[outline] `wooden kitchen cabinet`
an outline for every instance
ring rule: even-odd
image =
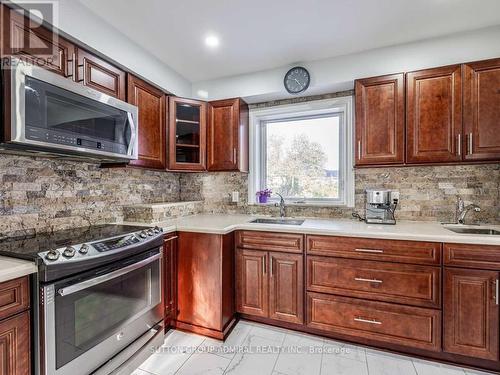
[[[166,96],[162,91],[142,80],[132,75],[128,75],[128,102],[138,107],[138,160],[131,161],[130,165],[148,168],[166,170],[166,132],[167,107]]]
[[[62,76],[67,77],[72,77],[74,68],[72,62],[74,57],[75,47],[73,44],[50,30],[31,21],[18,11],[1,4],[2,10],[2,50],[1,52],[3,56],[16,56],[26,60]]]
[[[356,80],[355,85],[356,117],[355,127],[356,135],[355,151],[356,158],[355,162],[357,166],[379,164],[404,164],[405,103],[404,84],[404,73],[396,74],[369,78]]]
[[[84,85],[124,101],[126,100],[126,72],[120,69],[98,57],[80,48],[76,48],[76,55],[75,59],[78,63],[75,67],[75,81],[80,82]]]
[[[407,163],[427,163],[456,162],[462,160],[462,79],[462,71],[461,64],[406,73],[406,90],[407,106],[406,110],[407,150],[406,159]]]
[[[248,105],[240,98],[213,101],[208,104],[207,157],[207,169],[210,171],[233,171],[248,172],[249,164],[248,158],[249,116]]]
[[[303,258],[302,254],[292,254],[269,252],[269,263],[270,267],[269,276],[269,318],[276,320],[299,324],[303,323],[303,295],[304,291],[303,272]]]
[[[237,255],[236,262],[236,308],[239,313],[284,322],[302,324],[304,320],[303,313],[304,288],[303,263],[303,236],[295,234],[272,233],[245,231],[238,231],[236,235],[236,251]],[[281,249],[278,251],[269,251],[269,249]]]
[[[206,146],[207,106],[206,102],[196,100],[173,97],[169,97],[169,127],[168,162],[168,169],[176,171],[202,171],[206,170]]]
[[[465,145],[464,160],[500,160],[500,125],[499,121],[500,115],[500,59],[489,60],[470,63],[464,65],[464,80],[463,85],[464,107],[464,141]]]
[[[30,334],[30,323],[29,312],[27,311],[10,318],[0,321],[0,375],[28,375],[31,373]]]
[[[177,314],[177,240],[178,236],[175,234],[167,234],[164,238],[163,252],[164,262],[164,290],[165,312],[165,326],[169,327],[173,321],[175,321]]]
[[[224,339],[230,331],[236,322],[234,314],[234,257],[233,234],[222,235],[201,233],[179,232],[178,237],[177,268],[177,314],[175,326],[180,329],[220,339]]]
[[[30,303],[29,288],[29,278],[27,276],[0,283],[0,375],[30,375],[31,369],[30,315],[29,312]]]
[[[269,315],[269,280],[267,276],[268,252],[264,251],[253,250],[237,249],[236,256],[236,308],[238,312],[255,316],[266,317]]]
[[[444,268],[444,352],[489,360],[499,361],[499,309],[496,299],[496,283],[498,283],[499,273],[495,271],[491,271],[464,269]]]

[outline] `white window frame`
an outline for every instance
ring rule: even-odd
[[[339,174],[339,185],[342,192],[342,199],[309,199],[298,202],[291,200],[287,200],[286,204],[313,206],[335,206],[354,207],[354,173],[353,162],[354,158],[353,137],[353,96],[341,97],[273,107],[252,109],[249,114],[250,125],[249,134],[249,167],[248,190],[248,204],[257,204],[256,192],[261,189],[261,182],[265,172],[266,155],[265,142],[265,124],[268,122],[288,120],[311,117],[320,117],[338,113],[344,118],[344,123],[340,130],[339,143],[340,147]],[[273,197],[270,202],[274,203],[277,199]]]

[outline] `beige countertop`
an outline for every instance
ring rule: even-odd
[[[2,256],[0,256],[0,282],[4,282],[24,276],[37,272],[37,268],[35,265],[35,263],[27,260],[23,260]]]
[[[263,224],[249,223],[257,216],[244,215],[200,214],[166,221],[158,223],[140,223],[124,222],[129,224],[149,226],[157,225],[163,228],[165,232],[179,231],[220,234],[225,234],[237,230],[249,230],[296,233],[356,237],[441,242],[492,245],[500,245],[500,236],[489,235],[463,234],[455,233],[443,227],[440,223],[431,222],[400,221],[395,225],[367,224],[359,221],[343,219],[306,219],[302,225]],[[484,227],[500,230],[500,225],[484,225]]]

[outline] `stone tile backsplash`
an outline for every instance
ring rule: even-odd
[[[122,206],[134,204],[178,201],[180,196],[179,174],[173,173],[158,172],[129,168],[100,168],[99,165],[80,161],[72,161],[0,154],[0,235],[16,235],[38,231],[48,231],[121,221],[123,217]]]
[[[470,213],[470,220],[488,223],[500,223],[500,164],[482,164],[478,165],[401,167],[355,169],[355,210],[362,212],[364,205],[364,189],[372,187],[395,189],[400,192],[400,205],[397,211],[397,219],[425,221],[449,221],[454,219],[456,196],[460,195],[467,202],[473,202],[480,205],[483,210],[479,213]],[[248,205],[247,174],[231,172],[220,172],[218,173],[186,174],[180,177],[181,200],[205,200],[204,211],[215,213],[245,213],[267,215],[278,215],[278,209],[268,205]],[[321,207],[290,205],[287,209],[288,216],[347,218],[351,218],[352,208]],[[230,202],[231,191],[240,191],[240,202],[236,204]]]
[[[124,219],[124,206],[183,201],[204,201],[201,208],[199,202],[192,206],[181,208],[174,206],[168,209],[167,215],[174,216],[189,214],[202,211],[210,213],[243,213],[267,215],[278,215],[278,209],[272,206],[249,205],[247,201],[247,174],[232,172],[204,173],[169,173],[130,168],[101,168],[95,164],[77,161],[38,158],[0,154],[0,236],[50,231],[106,223],[119,222]],[[446,221],[453,219],[456,194],[460,195],[467,201],[481,205],[482,212],[470,216],[481,222],[500,223],[500,163],[462,166],[436,166],[359,169],[355,171],[356,199],[356,210],[362,211],[364,202],[364,189],[368,187],[392,188],[400,191],[401,203],[396,214],[399,219],[417,220]],[[288,216],[350,218],[352,209],[329,207],[289,206]],[[166,213],[153,209],[147,209],[141,213],[156,218]],[[236,204],[230,202],[231,191],[240,191],[240,202]],[[150,205],[157,208],[162,205]]]

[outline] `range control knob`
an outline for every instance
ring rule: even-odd
[[[148,229],[147,232],[147,233],[149,236],[153,236],[155,234],[153,230],[152,229]]]
[[[54,261],[58,259],[60,255],[59,251],[54,249],[54,250],[49,250],[45,256],[46,259],[50,261]]]
[[[68,246],[63,252],[63,256],[69,258],[73,257],[74,256],[76,252],[75,248]]]
[[[157,226],[155,226],[154,231],[156,233],[164,232],[163,231],[163,229]]]
[[[80,247],[79,252],[79,253],[83,254],[87,254],[90,249],[90,246],[88,244],[84,244]]]
[[[139,235],[140,237],[144,239],[145,237],[146,239],[147,235],[146,231],[141,231]]]

